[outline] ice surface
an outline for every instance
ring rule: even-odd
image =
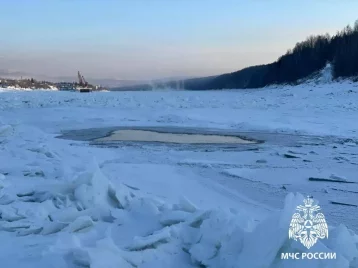
[[[179,267],[271,267],[275,268],[302,267],[308,268],[329,267],[358,267],[357,208],[331,204],[331,200],[356,205],[358,156],[357,125],[352,123],[358,120],[358,90],[356,84],[344,81],[339,83],[275,87],[257,90],[206,92],[133,92],[80,94],[68,92],[16,92],[8,91],[0,93],[0,257],[1,267],[57,267]],[[200,127],[263,133],[286,134],[296,140],[267,140],[265,144],[246,147],[215,149],[208,147],[179,148],[147,144],[104,148],[90,146],[85,142],[55,139],[62,130],[112,126],[118,125]],[[330,227],[329,239],[320,240],[310,251],[337,252],[337,260],[280,260],[281,252],[308,252],[300,243],[288,239],[288,226],[295,208],[308,193],[318,199]],[[341,182],[309,181],[310,177],[333,179]],[[355,182],[348,185],[343,180]]]
[[[182,211],[172,211],[164,213],[163,214],[160,220],[160,223],[164,225],[164,226],[176,224],[182,222],[183,222],[188,218],[189,214],[189,213]]]
[[[166,228],[163,229],[149,236],[145,237],[135,237],[134,236],[132,245],[126,247],[130,250],[142,250],[146,248],[154,247],[158,246],[158,244],[162,243],[166,243],[170,241],[171,236],[170,233],[170,229],[166,227]]]

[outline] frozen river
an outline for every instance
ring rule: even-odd
[[[263,207],[268,211],[279,209],[285,196],[289,192],[299,192],[316,197],[324,207],[328,220],[336,225],[343,222],[352,229],[358,230],[356,215],[358,204],[355,199],[358,189],[358,181],[355,175],[356,163],[353,159],[357,159],[356,147],[349,139],[332,136],[324,136],[280,133],[256,131],[252,132],[239,132],[234,130],[197,128],[191,127],[134,127],[136,126],[97,128],[64,131],[60,138],[87,141],[92,145],[101,148],[117,148],[122,156],[129,155],[124,159],[128,163],[132,162],[137,157],[141,159],[143,174],[148,174],[145,170],[149,164],[159,167],[165,165],[173,167],[179,173],[188,174],[191,178],[212,189],[221,195],[230,195],[235,199],[245,203],[249,203],[255,207]],[[140,188],[140,184],[130,181],[131,186]],[[344,161],[343,154],[346,158],[352,161]],[[107,164],[102,164],[105,171]],[[107,167],[114,164],[110,162]]]
[[[346,227],[357,232],[358,156],[358,125],[351,122],[358,122],[358,91],[354,83],[328,84],[330,85],[269,88],[260,90],[193,92],[182,91],[168,92],[128,92],[79,94],[68,92],[0,92],[0,240],[0,262],[7,267],[76,267],[80,265],[88,267],[104,260],[118,267],[197,267],[197,263],[206,263],[208,267],[236,267],[239,262],[251,267],[291,267],[289,262],[283,262],[277,258],[283,250],[289,251],[297,250],[297,242],[288,239],[288,228],[295,206],[302,203],[304,196],[313,196],[318,202],[330,228],[330,238],[318,242],[319,248],[340,253],[343,257],[329,263],[325,267],[344,267],[348,263],[356,267],[351,258],[357,251],[353,234]]]

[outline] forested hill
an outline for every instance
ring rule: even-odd
[[[214,89],[237,88],[253,88],[262,87],[272,84],[277,84],[294,83],[298,80],[306,77],[324,68],[328,62],[333,64],[333,78],[344,77],[351,77],[358,76],[358,19],[353,27],[348,26],[333,36],[327,35],[311,36],[305,41],[296,44],[294,48],[281,57],[275,62],[270,64],[250,67],[236,72],[225,74],[200,82],[200,80],[194,79],[185,81],[185,88],[195,90]]]
[[[188,79],[184,81],[184,88],[190,90],[230,89],[231,88],[254,88],[263,87],[272,84],[294,84],[299,80],[309,76],[322,69],[330,62],[333,66],[333,78],[358,76],[358,19],[353,26],[347,26],[341,31],[333,36],[327,35],[310,36],[304,41],[296,44],[296,46],[278,59],[277,61],[270,64],[250,67],[231,73],[210,77]],[[127,88],[125,89],[143,89],[150,90],[154,86],[143,85]],[[165,87],[177,88],[177,81],[166,83]]]

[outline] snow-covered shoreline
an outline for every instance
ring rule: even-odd
[[[0,92],[13,91],[58,91],[58,88],[53,86],[50,86],[50,88],[23,88],[17,87],[9,86],[5,88],[4,87],[0,87]]]
[[[333,225],[330,221],[330,238],[319,241],[312,250],[337,253],[337,260],[280,260],[281,252],[308,252],[303,246],[288,238],[288,226],[296,206],[302,203],[303,195],[289,193],[291,188],[300,180],[296,170],[304,169],[308,176],[314,171],[329,168],[340,174],[355,169],[358,126],[352,123],[358,120],[358,88],[353,83],[277,88],[258,90],[207,92],[127,92],[79,94],[68,92],[0,92],[0,238],[3,242],[0,248],[0,261],[4,267],[115,267],[245,267],[358,267],[357,235],[341,224],[346,221],[343,208],[341,218],[337,217]],[[61,140],[54,137],[63,130],[121,125],[164,126],[186,126],[312,134],[326,136],[338,136],[346,140],[343,144],[327,145],[305,145],[293,148],[272,148],[265,144],[259,151],[227,152],[197,152],[179,151],[158,147],[138,147],[100,148],[88,146],[86,142]],[[220,172],[224,171],[268,184],[275,176],[279,176],[271,189],[277,193],[277,207],[266,207],[236,194],[233,187],[237,180],[216,174],[218,166]],[[329,213],[328,204],[322,199],[323,212]],[[292,176],[296,179],[285,185],[285,176]],[[309,190],[309,184],[301,184],[298,189]],[[340,152],[352,153],[343,157],[336,159]],[[325,193],[318,193],[314,187],[314,195],[323,198]],[[346,190],[345,185],[334,185],[338,190]],[[338,192],[337,197],[350,196],[345,192]],[[280,188],[283,183],[288,190],[284,191]],[[285,154],[295,158],[280,157]],[[10,242],[15,249],[7,247]],[[238,167],[238,162],[247,169]]]

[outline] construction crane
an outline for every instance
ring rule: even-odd
[[[81,75],[80,71],[78,71],[78,75],[79,83],[80,86],[88,86],[88,83],[85,79],[83,75]]]
[[[78,77],[79,83],[79,87],[77,87],[77,90],[81,92],[91,92],[92,90],[88,83],[85,79],[84,76],[81,75],[80,71],[78,71]]]

